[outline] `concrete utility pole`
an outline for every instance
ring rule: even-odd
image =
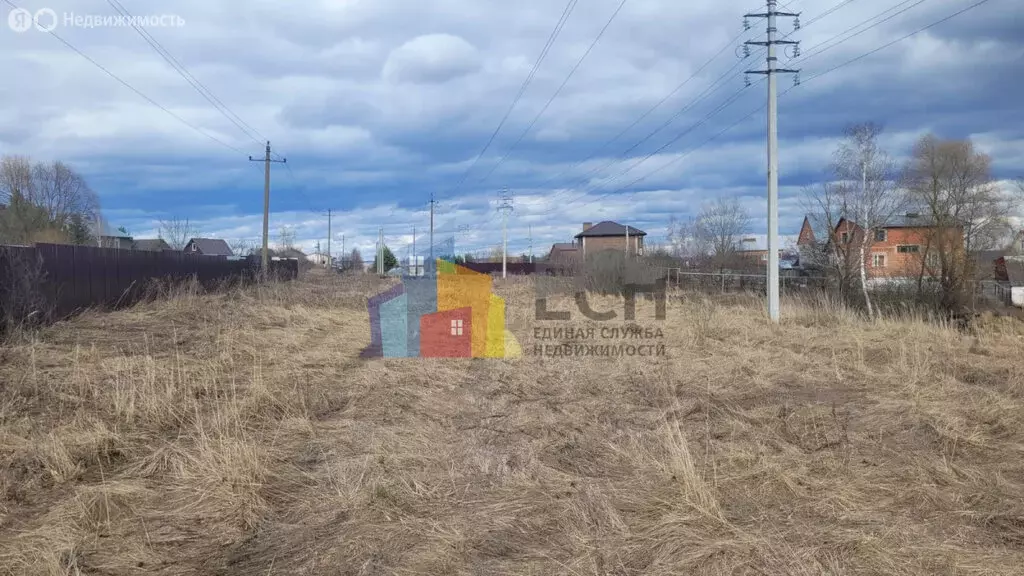
[[[528,227],[529,233],[529,251],[530,263],[533,264],[533,246],[532,229],[532,225]]]
[[[377,254],[377,271],[380,277],[383,277],[385,272],[384,261],[384,249],[383,230],[382,226],[379,230]]]
[[[767,50],[766,70],[747,70],[748,74],[765,74],[768,80],[767,143],[768,175],[768,234],[767,291],[769,316],[772,322],[779,322],[779,263],[778,212],[777,105],[776,75],[780,73],[798,74],[798,70],[777,68],[776,45],[794,45],[794,57],[800,56],[798,42],[776,39],[776,16],[794,17],[794,28],[799,30],[799,13],[780,12],[776,11],[777,0],[767,0],[767,11],[763,13],[745,14],[744,19],[744,28],[749,29],[746,18],[765,18],[767,22],[767,41],[745,41],[745,55],[749,50],[748,45],[766,46]],[[799,84],[799,76],[795,76],[795,83]]]
[[[434,240],[433,236],[434,226],[434,205],[436,204],[433,193],[431,193],[430,206],[430,214],[429,253],[430,262],[427,267],[433,272],[435,264],[434,257]]]
[[[629,254],[629,227],[627,224],[625,227],[625,255],[628,260]]]
[[[506,278],[507,272],[507,226],[508,214],[513,210],[512,199],[507,188],[502,190],[499,198],[498,211],[502,213],[503,217],[503,237],[502,260],[502,279]]]
[[[327,209],[328,221],[328,227],[327,250],[327,266],[328,270],[332,269],[333,265],[333,261],[331,253],[331,209]]]
[[[286,159],[276,160],[271,160],[271,148],[269,140],[266,145],[265,156],[263,159],[256,159],[249,155],[249,161],[261,161],[265,163],[264,203],[263,226],[262,244],[261,261],[262,271],[265,275],[269,268],[268,246],[269,228],[269,209],[270,187],[270,166],[272,162],[286,163]]]

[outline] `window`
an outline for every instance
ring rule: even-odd
[[[876,229],[874,232],[874,236],[875,242],[887,242],[887,230],[883,229]]]
[[[451,322],[451,336],[463,336],[463,319],[452,319]]]
[[[878,268],[885,267],[885,254],[872,254],[872,266]]]
[[[919,245],[900,245],[896,247],[898,253],[919,253]]]
[[[761,256],[761,260],[763,261],[767,261],[768,259],[768,255],[766,254],[762,254]]]
[[[926,267],[934,269],[939,268],[940,264],[939,258],[937,253],[929,253],[926,258]]]
[[[848,243],[849,241],[849,232],[842,232],[841,235],[841,242],[844,243]]]

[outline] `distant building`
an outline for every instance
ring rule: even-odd
[[[578,261],[581,251],[578,245],[571,243],[554,243],[547,257],[547,263],[554,265],[566,265]]]
[[[134,249],[134,239],[130,236],[116,236],[100,235],[98,243],[100,247],[107,248],[113,248],[117,249],[130,250]]]
[[[172,250],[171,246],[166,241],[159,239],[140,239],[134,240],[133,245],[134,250],[155,252]]]
[[[915,212],[910,212],[894,218],[890,223],[872,230],[873,237],[865,254],[867,277],[872,280],[902,280],[921,276],[932,277],[937,274],[940,266],[938,251],[927,252],[928,238],[940,231],[938,226],[932,223],[928,217]],[[856,245],[863,236],[864,230],[852,220],[841,218],[837,224],[833,233],[833,239],[838,243]],[[950,228],[949,232],[955,234],[955,244],[959,244],[959,251],[963,246],[963,230]]]
[[[637,228],[611,221],[604,221],[594,225],[589,222],[583,222],[582,231],[574,237],[582,255],[585,257],[588,252],[593,253],[605,250],[615,250],[625,252],[634,255],[644,255],[644,239],[647,233]]]
[[[234,254],[227,242],[223,239],[201,238],[191,238],[182,251],[188,253],[194,253],[203,255],[220,256],[233,256]]]

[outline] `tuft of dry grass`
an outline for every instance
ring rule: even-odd
[[[522,278],[496,283],[508,303],[508,324],[528,355],[518,360],[358,359],[370,337],[365,298],[393,283],[368,276],[338,277],[312,272],[300,282],[257,286],[216,295],[184,289],[166,299],[111,313],[88,313],[0,349],[0,573],[7,574],[809,574],[1020,574],[1024,561],[1024,366],[1019,361],[1024,331],[1016,320],[986,317],[969,333],[909,315],[870,322],[826,300],[784,302],[782,325],[769,325],[758,298],[671,294],[666,320],[654,321],[651,302],[639,302],[635,321],[587,322],[564,297],[553,297],[551,309],[573,310],[572,326],[595,328],[636,326],[662,331],[663,357],[535,357],[533,345],[561,343],[537,338],[534,327],[565,325],[534,321],[532,284]],[[592,297],[594,310],[623,309],[615,297]],[[651,343],[618,339],[590,343]]]

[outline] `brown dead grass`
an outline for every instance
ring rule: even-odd
[[[656,323],[643,305],[636,323],[663,329],[666,358],[523,358],[519,360],[358,360],[369,334],[364,297],[382,289],[375,278],[347,280],[313,275],[303,282],[216,295],[180,294],[171,300],[107,314],[90,314],[47,329],[34,340],[0,348],[0,573],[34,575],[103,574],[1024,574],[1024,332],[1018,322],[989,319],[971,334],[908,318],[869,323],[825,303],[787,303],[783,325],[770,327],[753,299],[720,301],[674,296],[667,320]],[[509,324],[529,353],[534,343],[530,286],[518,280],[498,288],[509,300]]]

